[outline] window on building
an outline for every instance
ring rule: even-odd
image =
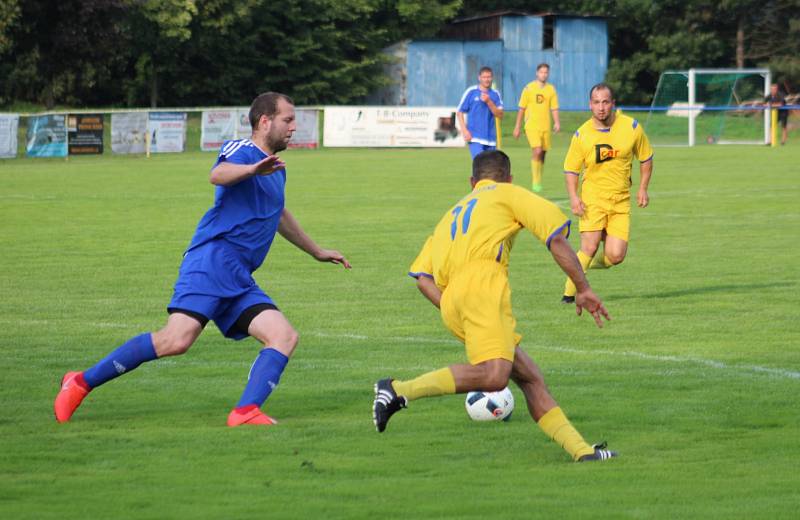
[[[554,47],[555,34],[554,23],[554,16],[549,15],[543,17],[543,42],[542,49],[553,49]]]

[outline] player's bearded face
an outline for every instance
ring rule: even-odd
[[[266,137],[268,148],[274,153],[281,151],[286,149],[293,133],[296,129],[295,111],[293,106],[281,100],[278,106],[278,111],[272,119],[271,124]]]

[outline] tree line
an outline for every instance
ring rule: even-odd
[[[649,103],[661,71],[694,67],[768,66],[786,89],[794,91],[800,83],[800,0],[576,0],[546,1],[483,0],[195,0],[0,0],[0,106],[28,103],[79,106],[153,106],[246,105],[259,91],[276,90],[291,93],[298,104],[354,104],[390,81],[383,71],[388,58],[381,50],[403,39],[435,37],[446,23],[458,17],[509,10],[543,13],[598,15],[608,17],[610,56],[607,78],[625,104]]]

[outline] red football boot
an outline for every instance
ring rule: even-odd
[[[265,414],[255,405],[254,405],[244,407],[235,409],[230,412],[227,421],[227,426],[232,427],[243,425],[272,425],[277,424],[276,420]]]
[[[90,390],[76,381],[76,377],[82,375],[82,372],[68,372],[62,377],[61,388],[54,402],[54,410],[56,419],[60,424],[68,421],[79,406]]]

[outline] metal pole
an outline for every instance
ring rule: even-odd
[[[768,107],[766,106],[764,116],[764,142],[766,143],[770,142],[771,125],[774,124]],[[765,74],[763,75],[765,79],[764,91],[764,95],[765,99],[770,93],[771,79],[771,71],[767,70]]]
[[[688,146],[692,147],[695,146],[696,131],[695,124],[695,120],[697,115],[695,111],[696,94],[695,90],[696,86],[696,70],[692,68],[688,72],[689,75],[688,80],[688,121]]]

